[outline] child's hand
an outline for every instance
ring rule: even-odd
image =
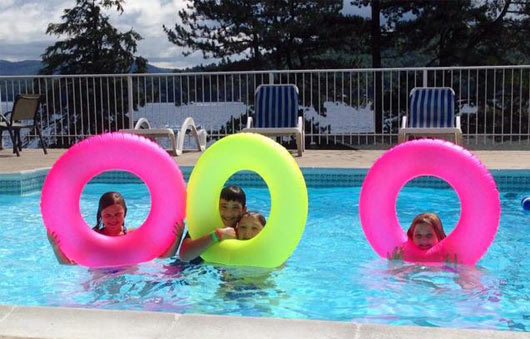
[[[396,246],[392,252],[393,253],[387,253],[387,259],[390,261],[403,261],[403,251],[404,251],[402,246],[398,246],[397,248]]]
[[[446,254],[444,262],[445,260],[446,265],[451,266],[449,265],[453,265],[456,267],[458,263],[458,257],[456,253],[454,255],[450,254]]]
[[[184,222],[182,221],[177,221],[174,226],[173,229],[173,233],[176,239],[180,240],[182,237],[183,232],[185,227],[184,226]]]
[[[52,248],[56,249],[60,246],[60,242],[56,233],[54,232],[47,231],[47,236],[51,246],[52,246]]]
[[[236,233],[234,228],[230,227],[224,227],[226,228],[221,228],[216,230],[217,233],[220,241],[228,239],[236,239]]]
[[[47,232],[48,239],[52,248],[56,255],[60,263],[64,264],[73,265],[77,265],[77,263],[73,260],[68,258],[62,251],[60,247],[60,241],[56,233],[52,231],[53,232]]]

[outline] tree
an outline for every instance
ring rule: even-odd
[[[363,35],[369,36],[368,42],[365,47],[371,56],[372,68],[382,68],[383,52],[392,50],[397,40],[395,38],[395,27],[403,18],[405,14],[418,11],[416,6],[422,6],[420,1],[418,5],[414,1],[398,0],[352,0],[351,4],[358,7],[363,7],[370,6],[371,10],[371,18],[366,20],[365,29]],[[383,96],[382,91],[382,73],[375,71],[374,78],[374,117],[376,133],[382,133],[383,126],[382,101]],[[380,20],[383,16],[383,21]]]
[[[147,59],[133,54],[137,52],[137,43],[142,37],[132,29],[122,34],[109,23],[109,18],[102,13],[102,9],[116,8],[119,13],[123,13],[122,0],[77,0],[76,6],[71,9],[64,9],[63,23],[49,23],[46,34],[59,36],[66,35],[67,39],[59,41],[47,48],[42,57],[43,68],[41,74],[114,74],[136,72],[145,72],[147,68]],[[66,147],[77,141],[72,135],[86,135],[111,131],[129,126],[128,118],[122,113],[128,111],[128,99],[123,94],[123,77],[105,77],[97,79],[88,77],[68,77],[56,81],[52,79],[48,82],[49,92],[55,94],[48,111],[59,113],[60,117],[54,121],[54,127],[69,137],[57,139],[55,146]],[[85,100],[88,96],[94,100]]]
[[[77,5],[71,9],[64,9],[63,23],[49,23],[46,34],[59,36],[67,35],[68,39],[59,41],[48,47],[42,57],[43,68],[40,73],[47,74],[105,74],[128,73],[136,69],[137,72],[146,72],[147,60],[141,57],[134,57],[137,50],[137,42],[143,38],[132,29],[125,33],[121,33],[109,23],[109,17],[102,15],[102,8],[109,8],[116,7],[118,12],[123,13],[122,0],[99,0],[97,5],[95,0],[77,0]]]
[[[322,55],[333,49],[341,50],[351,36],[347,26],[352,24],[340,12],[342,8],[342,0],[207,0],[187,0],[187,8],[178,12],[182,24],[175,24],[173,29],[163,26],[170,42],[187,49],[183,54],[187,55],[200,50],[205,58],[211,57],[221,59],[225,62],[240,58],[249,60],[248,66],[255,70],[268,68],[285,69],[307,68],[321,64]]]
[[[397,29],[401,34],[402,50],[415,50],[429,57],[426,66],[489,65],[509,64],[521,62],[513,57],[516,55],[525,55],[530,49],[530,44],[527,40],[530,5],[525,1],[500,0],[483,2],[469,0],[451,1],[431,1],[424,1],[414,20],[398,24]]]

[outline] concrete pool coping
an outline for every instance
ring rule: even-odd
[[[293,156],[300,167],[307,168],[315,167],[318,168],[324,167],[339,168],[369,168],[373,163],[384,151],[382,150],[305,150],[303,157]],[[11,173],[30,170],[34,170],[40,168],[48,168],[67,150],[61,149],[52,149],[48,150],[49,155],[44,155],[41,149],[24,149],[19,158],[13,154],[12,150],[4,149],[0,151],[0,173]],[[481,160],[488,169],[530,169],[530,150],[500,150],[490,151],[479,150],[471,152]],[[172,158],[180,165],[185,166],[194,166],[198,159],[202,153],[198,152],[186,152],[180,156]]]
[[[478,330],[443,328],[380,325],[376,324],[309,320],[294,320],[270,318],[260,318],[154,312],[83,309],[56,307],[38,307],[0,306],[0,338],[7,338],[184,338],[188,339],[199,338],[251,338],[256,339],[275,338],[348,338],[363,339],[386,338],[404,339],[443,338],[479,338],[486,339],[490,338],[515,339],[530,338],[530,333],[492,330]]]

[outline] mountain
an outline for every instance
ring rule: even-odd
[[[41,62],[37,60],[28,60],[16,62],[12,62],[4,60],[0,60],[0,76],[7,75],[37,75],[41,67]]]
[[[0,60],[0,76],[23,75],[37,75],[39,71],[42,66],[40,60],[28,60],[22,61],[12,62],[5,60]],[[175,69],[162,68],[149,64],[147,66],[147,73],[172,73]]]

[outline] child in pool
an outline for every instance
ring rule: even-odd
[[[213,231],[193,241],[187,233],[180,248],[179,257],[182,261],[191,261],[197,258],[209,247],[213,244],[228,239],[237,239],[235,227],[241,218],[246,212],[246,196],[242,188],[238,186],[227,186],[222,189],[219,202],[219,211],[223,224],[223,228],[217,228]]]
[[[408,238],[419,248],[426,251],[441,241],[446,237],[441,221],[437,214],[433,213],[421,213],[415,217],[407,233]]]
[[[105,192],[100,198],[96,218],[97,222],[93,229],[94,231],[107,236],[120,236],[134,231],[134,229],[128,230],[125,225],[125,219],[127,211],[127,207],[123,196],[117,192]],[[48,239],[60,264],[76,264],[73,260],[69,259],[60,249],[60,241],[55,232],[48,232]],[[159,257],[169,257],[175,254],[182,232],[183,227],[176,224],[174,233],[175,235],[175,242]]]
[[[408,239],[421,250],[428,250],[443,240],[446,236],[440,219],[436,213],[421,213],[414,218],[407,232]],[[389,257],[390,260],[403,260],[403,247],[401,246],[395,248],[391,255]]]
[[[266,223],[266,219],[261,213],[254,211],[249,211],[243,214],[239,222],[237,223],[236,228],[237,239],[242,240],[248,240],[254,238],[262,230]]]
[[[436,213],[421,213],[414,218],[407,232],[407,236],[413,243],[417,247],[422,250],[428,250],[447,237],[446,236],[441,220]],[[462,289],[470,290],[483,288],[481,281],[481,271],[472,266],[467,266],[457,267],[458,262],[458,258],[457,254],[452,254],[446,253],[443,255],[446,265],[437,267],[433,266],[428,269],[432,272],[441,271],[447,271],[456,273],[454,280],[460,285]],[[409,279],[408,277],[422,270],[417,271],[414,266],[406,266],[401,268],[393,269],[392,273],[403,278]],[[403,260],[403,247],[397,247],[389,258],[391,260]],[[448,265],[454,263],[454,268]]]

